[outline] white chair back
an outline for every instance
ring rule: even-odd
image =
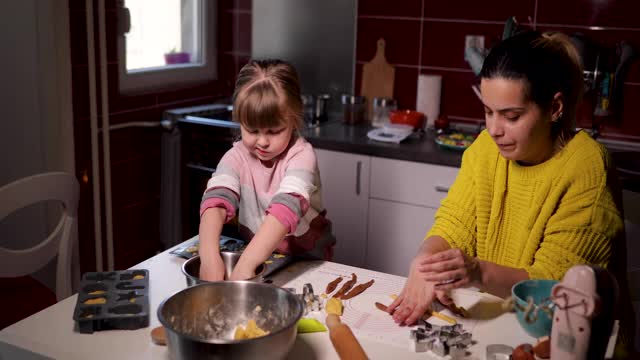
[[[63,214],[52,232],[41,242],[27,249],[14,250],[0,247],[0,277],[17,277],[31,274],[41,269],[57,255],[56,282],[56,296],[58,301],[72,295],[72,259],[77,240],[77,211],[79,199],[79,185],[75,177],[69,173],[59,172],[50,172],[26,177],[0,187],[0,222],[11,214],[27,206],[47,201],[60,201],[63,206]]]

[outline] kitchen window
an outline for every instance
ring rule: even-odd
[[[118,11],[118,42],[120,91],[124,93],[138,92],[152,89],[169,88],[190,83],[203,82],[216,79],[215,36],[215,0],[120,0]]]

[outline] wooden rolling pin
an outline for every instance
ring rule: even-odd
[[[358,360],[368,359],[367,355],[349,327],[345,324],[341,323],[339,316],[331,313],[327,315],[326,324],[329,330],[330,338],[335,349],[341,359]]]

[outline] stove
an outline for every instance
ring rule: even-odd
[[[240,125],[232,121],[232,106],[227,103],[221,103],[170,109],[165,111],[163,115],[163,121],[170,126],[179,137],[179,158],[172,170],[174,177],[179,179],[174,186],[179,189],[172,189],[180,198],[173,214],[168,214],[163,221],[182,221],[180,226],[183,240],[198,234],[200,218],[199,209],[200,202],[207,183],[223,155],[231,148],[234,141],[240,140]],[[232,237],[238,237],[237,229],[224,225],[223,234]],[[165,156],[171,156],[169,152],[163,152],[163,163],[167,162]],[[163,172],[163,178],[171,175]]]
[[[170,122],[173,126],[183,123],[229,128],[240,128],[239,124],[232,121],[232,105],[226,104],[210,104],[206,105],[203,105],[166,110],[163,115],[163,119]]]

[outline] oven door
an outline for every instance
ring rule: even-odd
[[[182,164],[181,168],[182,174],[182,222],[183,238],[187,239],[198,234],[200,221],[200,205],[203,193],[206,189],[207,183],[221,158],[232,146],[234,141],[239,138],[239,131],[236,129],[180,122],[179,126],[182,133]],[[237,238],[237,226],[225,225],[223,229],[223,235]]]

